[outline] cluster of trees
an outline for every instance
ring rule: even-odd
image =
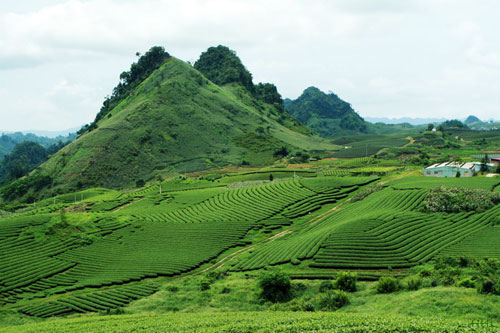
[[[251,74],[244,66],[234,51],[225,46],[220,45],[216,47],[211,47],[206,51],[202,53],[199,59],[195,63],[193,67],[205,75],[211,81],[218,85],[222,85],[235,82],[240,83],[251,92],[255,92]]]
[[[113,91],[111,95],[106,97],[101,108],[93,122],[82,127],[77,133],[79,136],[96,128],[97,128],[97,122],[102,119],[123,100],[128,96],[133,89],[134,89],[154,71],[160,67],[170,56],[162,46],[154,46],[141,57],[139,52],[135,54],[140,57],[137,62],[132,64],[129,71],[125,71],[120,74],[120,81]]]
[[[261,83],[254,85],[252,79],[252,75],[244,66],[234,51],[225,46],[220,45],[216,47],[211,47],[206,51],[202,53],[199,59],[195,62],[194,67],[206,76],[211,81],[218,85],[222,85],[230,83],[239,83],[245,87],[256,98],[266,103],[275,105],[281,111],[283,111],[283,100],[275,85],[270,83]]]
[[[45,162],[48,157],[56,152],[66,145],[67,143],[60,141],[46,148],[35,142],[28,141],[17,144],[12,152],[8,155],[6,155],[0,163],[0,185],[3,185],[22,177],[26,175],[42,163]]]
[[[439,131],[443,132],[445,130],[453,128],[466,129],[468,129],[467,125],[466,125],[459,120],[455,119],[451,120],[447,120],[439,125],[436,129]],[[427,128],[428,132],[434,129],[434,125],[433,124],[429,124]]]
[[[500,203],[500,193],[496,192],[487,191],[479,189],[470,189],[460,188],[441,186],[430,191],[423,203],[423,210],[429,212],[440,212],[455,213],[465,211],[482,211],[492,207],[495,205]]]
[[[35,198],[33,193],[38,191],[52,184],[53,180],[51,176],[35,172],[35,173],[27,177],[22,178],[15,181],[1,188],[0,192],[0,196],[6,201],[11,201],[20,198],[24,196],[23,201],[27,203],[32,203]]]
[[[268,83],[260,83],[256,85],[255,86],[255,92],[258,99],[266,103],[270,104],[274,104],[280,107],[281,109],[283,106],[283,101],[281,96],[277,90],[276,86],[274,84]]]
[[[306,300],[292,300],[293,298],[302,294],[309,288],[301,282],[293,284],[289,276],[285,273],[278,270],[264,272],[259,278],[260,296],[263,300],[275,303],[292,301],[292,309],[303,311],[313,311],[317,310],[328,311],[334,311],[350,303],[346,292],[355,292],[357,289],[357,275],[349,273],[339,273],[337,279],[333,281],[329,280],[322,282],[319,288],[319,293],[314,299]]]

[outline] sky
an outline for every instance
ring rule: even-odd
[[[500,118],[500,2],[495,0],[286,0],[230,0],[140,0],[24,0],[0,2],[0,131],[59,130],[78,127],[93,120],[104,99],[118,82],[120,73],[130,68],[131,63],[137,60],[136,52],[144,53],[152,46],[161,45],[174,57],[193,62],[210,46],[225,45],[234,50],[257,82],[273,82],[284,98],[297,98],[308,86],[316,86],[326,92],[333,92],[346,101],[363,117],[464,118],[473,114],[484,120]]]

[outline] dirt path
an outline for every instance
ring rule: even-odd
[[[135,201],[132,201],[119,207],[112,212],[115,213],[129,206],[130,205],[137,203],[145,199],[144,197],[140,199]]]
[[[230,254],[223,258],[219,261],[212,265],[198,272],[198,274],[203,273],[210,270],[219,268],[223,267],[226,263],[235,257],[241,254],[249,251],[255,248],[256,246],[271,242],[284,236],[290,234],[296,229],[290,228],[268,238],[238,250]],[[340,209],[342,205],[350,200],[350,198],[345,201],[313,218],[305,223],[303,225],[312,225],[321,221],[327,217],[336,210]]]
[[[404,147],[406,147],[414,143],[415,141],[415,139],[413,137],[409,136],[406,138],[411,141],[403,146]]]
[[[216,263],[206,268],[199,272],[199,273],[203,273],[207,271],[212,269],[216,269],[224,266],[226,262],[230,260],[236,256],[242,253],[247,252],[254,248],[258,245],[271,242],[288,234],[292,232],[293,230],[288,229],[259,242],[238,250],[226,256]]]

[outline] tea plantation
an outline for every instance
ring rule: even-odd
[[[499,229],[500,204],[486,210],[452,213],[423,211],[423,204],[430,190],[438,184],[437,180],[420,177],[390,177],[386,180],[376,177],[346,176],[347,171],[303,172],[299,178],[287,170],[274,181],[267,180],[271,171],[223,176],[213,179],[177,178],[161,182],[157,181],[135,191],[124,192],[97,188],[47,199],[20,213],[9,215],[0,219],[0,304],[3,310],[12,311],[35,318],[41,318],[120,309],[135,301],[156,293],[166,279],[177,278],[223,267],[231,272],[254,272],[274,266],[283,266],[294,278],[321,279],[330,277],[340,270],[356,271],[361,279],[372,280],[396,269],[401,274],[408,269],[443,255],[459,257],[500,258]],[[463,324],[425,321],[417,321],[410,325],[396,319],[376,319],[365,325],[361,317],[340,317],[333,323],[326,314],[286,314],[286,320],[268,312],[264,321],[257,322],[248,317],[235,327],[220,316],[212,320],[199,314],[200,327],[190,326],[188,317],[150,320],[145,317],[124,317],[117,331],[133,329],[143,321],[145,328],[155,329],[156,325],[173,325],[181,330],[202,329],[213,330],[239,329],[266,330],[272,326],[285,332],[294,318],[297,330],[328,330],[344,327],[346,332],[401,326],[411,332],[441,324],[444,331],[467,331]],[[493,190],[500,182],[498,178],[440,179],[449,186]],[[74,329],[112,330],[118,319],[111,319],[101,328],[83,319],[58,323],[54,330]],[[367,163],[366,158],[351,163]],[[49,330],[42,325],[37,331]]]

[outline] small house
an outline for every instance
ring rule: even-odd
[[[490,159],[490,163],[494,166],[500,166],[500,158],[496,157]]]
[[[478,172],[478,164],[469,162],[467,163],[445,162],[443,163],[437,163],[425,168],[423,172],[424,172],[424,176],[441,177],[456,177],[459,172],[461,177],[472,177],[477,170]]]

